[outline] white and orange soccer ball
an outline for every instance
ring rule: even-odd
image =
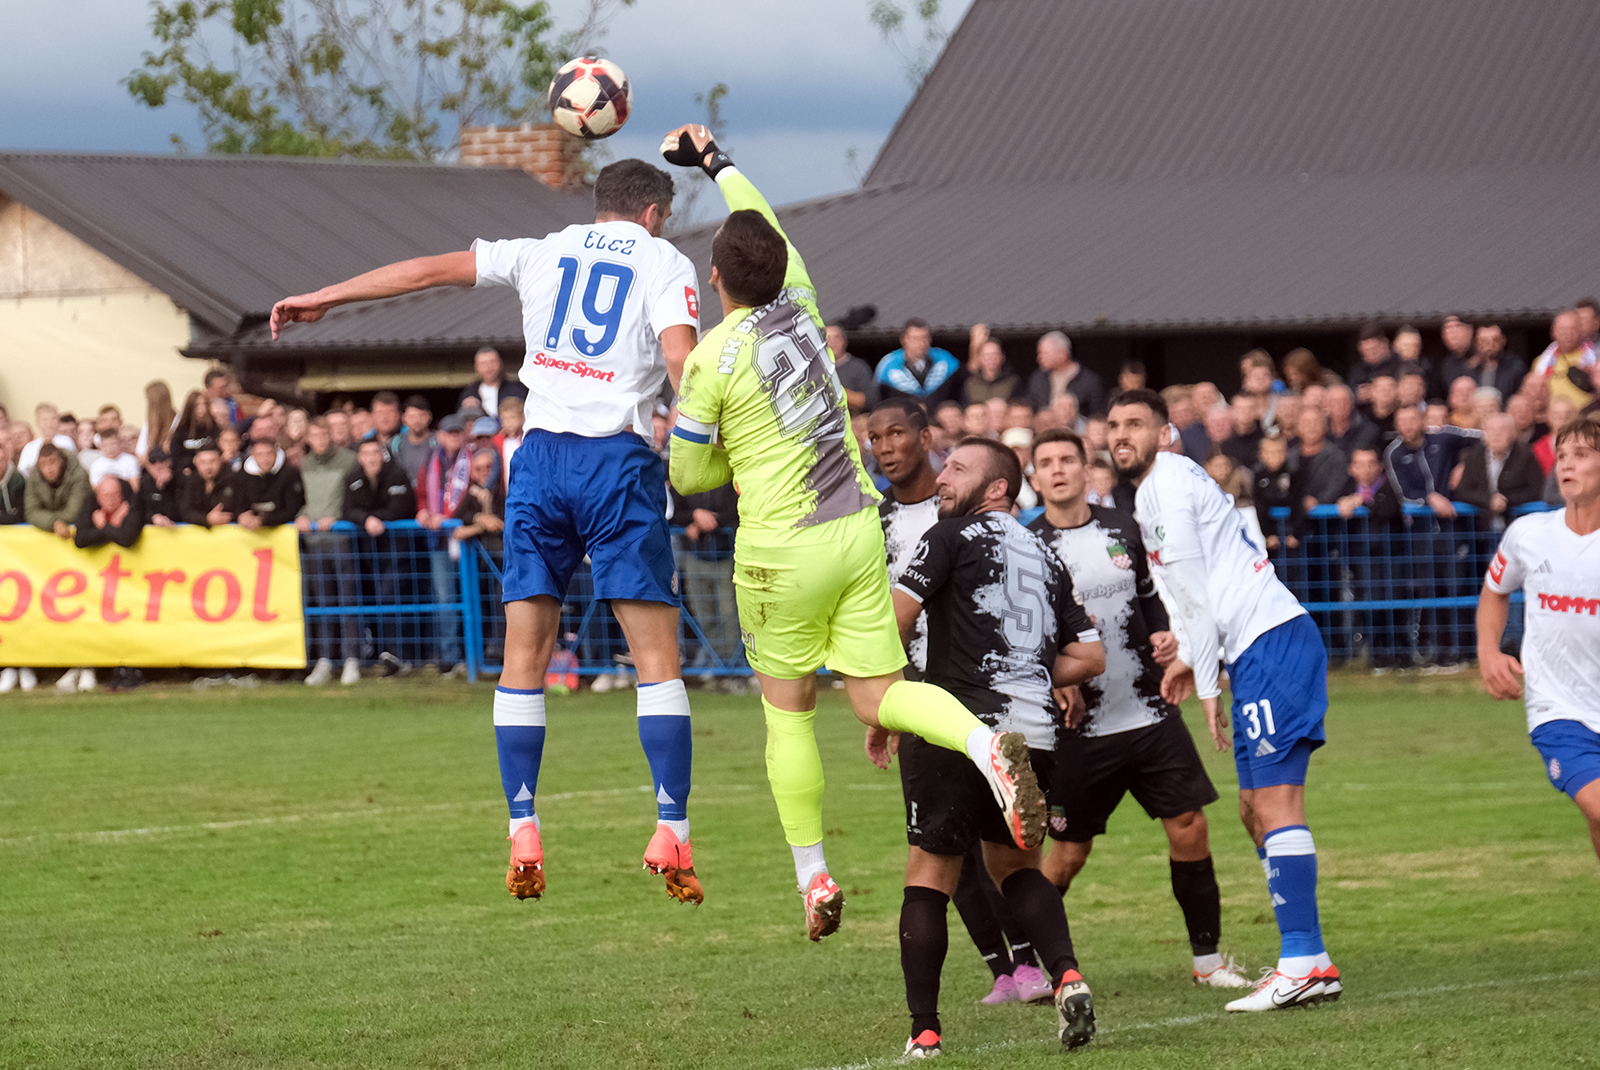
[[[559,69],[548,90],[548,103],[554,122],[569,133],[589,140],[605,138],[622,128],[631,113],[632,93],[630,82],[620,67],[608,60],[592,57],[581,57],[570,61]]]

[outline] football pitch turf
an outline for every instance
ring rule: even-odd
[[[698,909],[672,903],[639,863],[655,815],[629,693],[553,698],[540,794],[549,885],[544,901],[517,903],[504,892],[505,812],[494,756],[489,687],[404,680],[317,691],[298,686],[202,692],[154,685],[124,696],[12,695],[0,701],[0,1067],[882,1067],[895,1061],[909,1033],[895,937],[905,852],[898,774],[875,771],[861,754],[862,733],[837,692],[824,693],[818,720],[828,782],[825,814],[829,865],[849,898],[840,934],[811,945],[765,775],[759,701],[696,693],[693,840],[708,902]],[[1566,1067],[1600,1063],[1600,872],[1579,813],[1544,780],[1518,704],[1492,703],[1466,680],[1334,678],[1327,747],[1313,760],[1308,809],[1320,853],[1322,926],[1347,984],[1342,1002],[1303,1011],[1228,1017],[1225,991],[1195,989],[1160,830],[1127,799],[1066,900],[1084,971],[1094,991],[1101,1033],[1084,1052],[1060,1054],[1050,1008],[976,1005],[990,981],[953,908],[943,993],[946,1067],[966,1067],[1416,1067]],[[1258,861],[1235,816],[1231,759],[1203,748],[1223,799],[1208,811],[1223,902],[1223,947],[1252,969],[1273,963],[1278,939]]]

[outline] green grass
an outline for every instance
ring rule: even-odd
[[[905,847],[897,776],[872,769],[860,753],[861,733],[836,693],[825,695],[818,726],[828,769],[828,858],[849,899],[843,931],[818,946],[806,941],[791,865],[765,781],[760,710],[754,699],[697,695],[694,844],[709,899],[699,910],[670,903],[637,861],[654,822],[629,694],[554,699],[541,794],[550,889],[542,902],[515,903],[503,891],[504,824],[485,686],[373,682],[351,690],[284,687],[224,693],[150,687],[126,696],[8,696],[0,711],[0,1067],[822,1067],[891,1061],[907,1034],[895,931]],[[1547,786],[1515,705],[1492,703],[1464,682],[1335,678],[1328,745],[1314,761],[1308,811],[1319,844],[1323,927],[1347,985],[1343,1002],[1305,1012],[1226,1018],[1224,993],[1194,989],[1159,830],[1128,800],[1066,901],[1103,1032],[1074,1062],[1099,1067],[1550,1067],[1600,1062],[1598,866],[1576,809]],[[1056,1066],[1051,1010],[976,1006],[989,978],[951,910],[952,948],[943,978],[948,1068]],[[1224,946],[1253,967],[1274,961],[1277,937],[1256,858],[1231,809],[1232,764],[1206,753],[1224,799],[1209,812],[1224,907]]]

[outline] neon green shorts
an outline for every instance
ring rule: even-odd
[[[870,677],[896,672],[907,664],[895,619],[882,530],[876,511],[869,509],[815,527],[779,533],[739,529],[735,554],[734,584],[742,637],[749,663],[756,671],[778,679],[800,679],[823,666],[849,676]]]

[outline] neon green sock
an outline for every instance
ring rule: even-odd
[[[968,739],[973,730],[986,727],[950,693],[934,685],[902,680],[891,685],[885,693],[878,711],[880,725],[894,732],[912,732],[937,745],[961,753],[966,753]]]
[[[800,712],[780,710],[763,699],[767,730],[766,764],[769,780],[788,844],[801,847],[815,845],[823,839],[822,808],[824,777],[820,755],[813,728],[815,710]]]

